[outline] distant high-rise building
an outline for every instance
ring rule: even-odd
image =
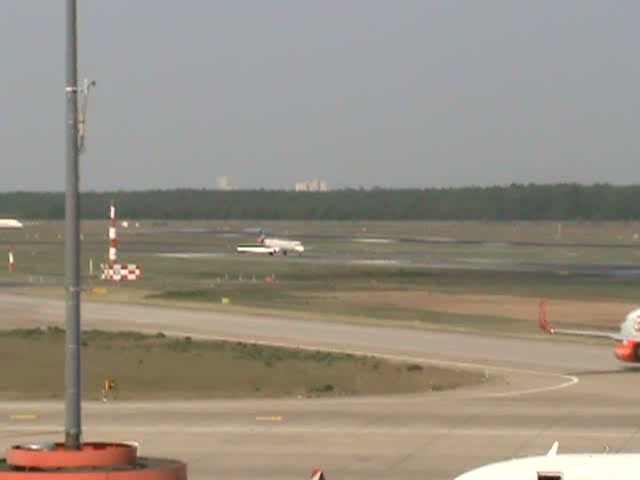
[[[224,190],[226,191],[233,190],[233,186],[231,184],[229,177],[225,176],[219,176],[217,179],[217,189],[220,190]]]
[[[328,184],[326,180],[322,179],[311,179],[313,180],[304,181],[295,183],[295,191],[303,191],[324,192],[328,191]]]

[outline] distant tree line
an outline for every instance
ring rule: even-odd
[[[416,189],[346,189],[327,192],[303,192],[260,190],[226,191],[188,189],[104,192],[90,192],[81,194],[81,216],[86,219],[100,219],[108,217],[108,204],[114,199],[123,217],[145,219],[256,219],[280,220],[293,219],[336,220],[612,220],[640,219],[640,186],[614,186],[607,184],[584,185],[572,184],[537,185],[512,184],[508,186]],[[64,219],[64,193],[13,192],[0,194],[0,217],[16,217],[22,219]]]

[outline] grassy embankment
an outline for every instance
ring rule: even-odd
[[[317,351],[309,351],[239,343],[194,340],[188,337],[178,338],[129,332],[88,331],[84,333],[82,344],[84,361],[83,396],[87,399],[99,399],[103,380],[108,376],[117,379],[117,399],[178,399],[264,397],[314,397],[424,392],[446,390],[487,382],[483,373],[408,363],[397,363],[378,358]],[[0,383],[0,399],[62,399],[64,380],[64,330],[57,328],[0,331],[0,358],[5,366]]]

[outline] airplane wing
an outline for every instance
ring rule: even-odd
[[[608,338],[619,341],[625,340],[624,338],[620,333],[611,331],[585,330],[559,329],[553,328],[548,322],[546,310],[546,302],[542,300],[540,307],[539,324],[540,328],[550,334],[570,335],[595,337]]]

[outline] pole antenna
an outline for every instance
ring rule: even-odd
[[[85,140],[86,138],[86,123],[90,89],[97,87],[96,86],[96,81],[94,80],[85,79],[82,88],[79,89],[78,96],[78,101],[79,105],[78,110],[78,154],[84,153],[86,144]]]

